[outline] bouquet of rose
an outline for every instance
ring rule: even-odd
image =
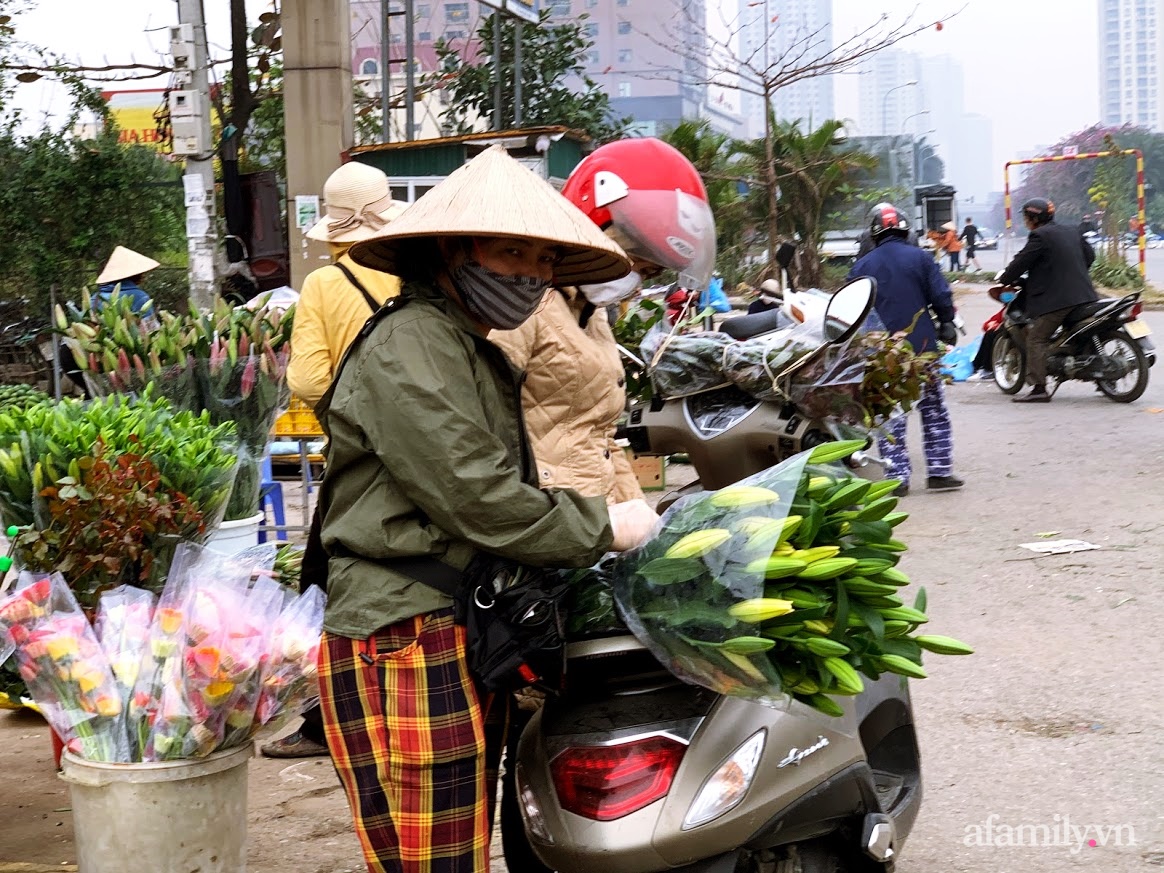
[[[323,595],[316,587],[300,598],[270,576],[270,556],[258,573],[249,561],[186,544],[178,548],[168,583],[154,610],[149,594],[125,587],[104,593],[99,609],[100,643],[62,578],[28,580],[12,595],[0,601],[0,647],[7,636],[14,642],[21,675],[28,681],[30,694],[71,751],[94,761],[159,761],[202,756],[246,743],[260,727],[285,712],[293,712],[313,692],[315,659],[322,627]]]
[[[124,707],[109,661],[67,584],[59,574],[39,578],[27,573],[22,575],[13,594],[0,602],[0,626],[15,645],[18,669],[40,711],[71,752],[89,760],[121,762],[130,760],[130,750],[126,740]]]
[[[107,657],[121,693],[123,705],[128,706],[137,678],[143,654],[150,641],[150,633],[157,597],[151,592],[131,586],[124,585],[101,593],[95,625],[96,635]]]
[[[262,671],[262,693],[258,702],[255,721],[256,725],[265,725],[280,715],[293,713],[297,707],[301,709],[316,695],[317,663],[325,595],[318,586],[312,585],[299,597],[289,602],[277,620],[271,632],[270,655]]]

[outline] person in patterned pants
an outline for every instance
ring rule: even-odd
[[[906,216],[891,203],[880,203],[870,212],[870,233],[876,247],[856,262],[849,275],[850,280],[866,277],[876,281],[875,309],[882,323],[890,333],[906,332],[908,341],[915,353],[939,352],[941,343],[952,346],[958,337],[954,322],[956,314],[950,289],[933,258],[908,242],[911,230]],[[952,429],[941,383],[924,386],[918,405],[923,423],[923,442],[927,465],[927,490],[947,491],[959,489],[965,484],[952,471]],[[906,443],[907,417],[904,413],[889,422],[880,441],[881,454],[889,463],[888,473],[903,482],[894,494],[903,497],[910,489],[911,469]],[[932,309],[938,324],[929,316]]]
[[[929,490],[954,490],[962,484],[941,486],[953,478],[953,442],[951,421],[945,400],[943,384],[937,382],[925,388],[916,408],[920,411],[923,431],[923,443],[927,471]],[[895,417],[885,426],[886,433],[879,438],[880,455],[888,462],[887,476],[901,479],[903,484],[899,490],[903,493],[908,492],[911,475],[911,466],[906,439],[908,417],[904,414]]]

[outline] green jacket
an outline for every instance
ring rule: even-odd
[[[593,564],[609,549],[612,537],[605,497],[584,498],[572,490],[540,490],[520,411],[520,381],[501,352],[480,336],[463,311],[432,285],[408,283],[402,291],[409,303],[384,317],[360,343],[342,369],[331,398],[321,401],[320,418],[329,439],[327,473],[321,488],[323,546],[330,556],[325,630],[344,637],[362,639],[384,626],[450,605],[450,600],[434,589],[380,564],[379,560],[426,554],[463,569],[477,549],[536,566],[578,567]]]

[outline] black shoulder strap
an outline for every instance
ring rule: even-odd
[[[372,296],[365,287],[344,264],[336,262],[335,266],[341,271],[353,286],[357,288],[363,296],[367,304],[374,314],[380,308],[380,304]]]
[[[348,361],[356,352],[366,338],[381,320],[401,308],[408,302],[409,298],[404,296],[398,296],[387,299],[385,303],[374,308],[373,313],[365,322],[356,336],[346,350],[327,390],[313,409],[316,419],[323,423],[341,374]]]

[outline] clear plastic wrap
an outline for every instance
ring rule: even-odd
[[[835,698],[860,694],[864,675],[875,680],[886,672],[923,679],[922,649],[943,654],[967,654],[970,649],[945,637],[912,636],[915,629],[926,622],[923,590],[911,608],[905,605],[898,590],[910,580],[895,567],[905,544],[894,539],[893,528],[907,517],[896,511],[898,480],[871,481],[855,477],[837,462],[865,446],[864,439],[823,444],[723,490],[688,497],[666,512],[656,537],[611,563],[614,597],[628,628],[674,675],[717,692],[757,700],[771,706],[807,705],[844,727],[849,712]]]
[[[655,393],[663,397],[680,397],[728,384],[723,371],[723,357],[726,349],[734,343],[731,337],[723,333],[708,331],[689,333],[674,333],[657,324],[648,332],[641,346],[642,358],[648,362],[648,371]]]
[[[255,726],[268,724],[279,717],[293,715],[303,711],[317,696],[317,661],[323,622],[325,595],[319,587],[312,585],[286,605],[276,621],[271,633],[270,656],[264,666],[262,674],[262,691],[256,710]]]
[[[784,401],[789,399],[783,391],[781,377],[791,368],[822,347],[825,342],[817,327],[804,324],[733,343],[724,350],[722,362],[724,377],[752,396],[762,400]]]
[[[840,346],[829,346],[813,361],[793,374],[789,389],[790,399],[805,416],[817,420],[856,426],[869,424],[864,403],[864,383],[867,366],[863,357],[856,353],[851,344],[847,343]]]
[[[125,727],[125,711],[115,677],[93,629],[61,575],[42,576],[22,575],[15,591],[0,602],[0,624],[16,646],[15,656],[20,675],[39,711],[71,752],[91,762],[125,762],[131,760]]]
[[[151,592],[131,586],[125,585],[101,593],[94,629],[98,639],[108,659],[121,693],[123,704],[128,707],[135,686],[143,655],[149,643],[157,596]]]
[[[211,357],[193,362],[203,406],[214,423],[233,422],[240,444],[238,471],[226,513],[227,520],[246,518],[256,513],[261,484],[261,465],[275,420],[289,406],[290,394],[285,377],[288,355],[287,349],[276,352],[266,349],[262,354],[238,355],[232,360],[225,350],[231,346],[216,340],[210,350]]]

